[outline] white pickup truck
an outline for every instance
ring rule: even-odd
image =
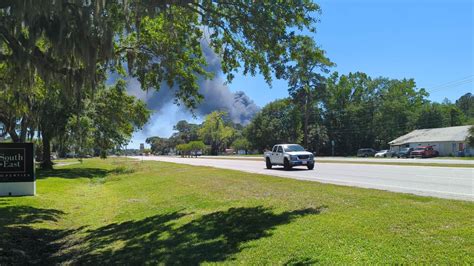
[[[264,154],[267,168],[271,169],[273,165],[280,165],[284,166],[285,170],[288,170],[295,166],[305,165],[310,170],[314,169],[314,158],[313,154],[307,151],[301,146],[297,144],[278,144],[273,147],[272,151],[267,152]]]

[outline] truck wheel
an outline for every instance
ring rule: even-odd
[[[292,168],[288,160],[288,159],[285,158],[284,161],[284,169],[286,170],[290,170]]]
[[[269,158],[266,158],[266,167],[267,169],[271,169],[272,167],[272,166],[271,162]]]
[[[308,170],[313,170],[315,165],[314,166],[314,162],[313,164],[308,164],[307,166]]]

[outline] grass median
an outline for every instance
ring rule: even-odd
[[[439,264],[474,264],[474,232],[471,225],[474,220],[474,203],[324,184],[211,168],[166,163],[116,159],[86,159],[83,163],[58,167],[55,171],[38,172],[37,196],[0,198],[0,265],[29,263],[48,264],[62,263],[83,264],[197,264],[201,263],[278,264],[335,263],[342,264],[410,263]]]
[[[403,162],[403,160],[390,162],[384,161],[376,162],[378,161],[359,161],[345,160],[341,160],[318,158],[316,156],[316,163],[324,163],[347,164],[384,165],[405,166],[417,166],[440,167],[467,168],[474,168],[474,164],[466,163],[442,163],[425,161],[423,162]],[[257,157],[252,156],[246,157],[230,156],[228,157],[204,157],[204,159],[210,159],[233,160],[260,161],[264,162],[263,156]]]

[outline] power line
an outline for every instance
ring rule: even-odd
[[[443,89],[457,87],[466,84],[472,83],[474,79],[474,75],[470,75],[459,79],[448,82],[427,88],[426,90],[431,92],[438,91]]]

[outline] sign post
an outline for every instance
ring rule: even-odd
[[[33,143],[0,143],[0,196],[12,196],[35,195],[36,191],[36,178],[35,174],[34,151]]]

